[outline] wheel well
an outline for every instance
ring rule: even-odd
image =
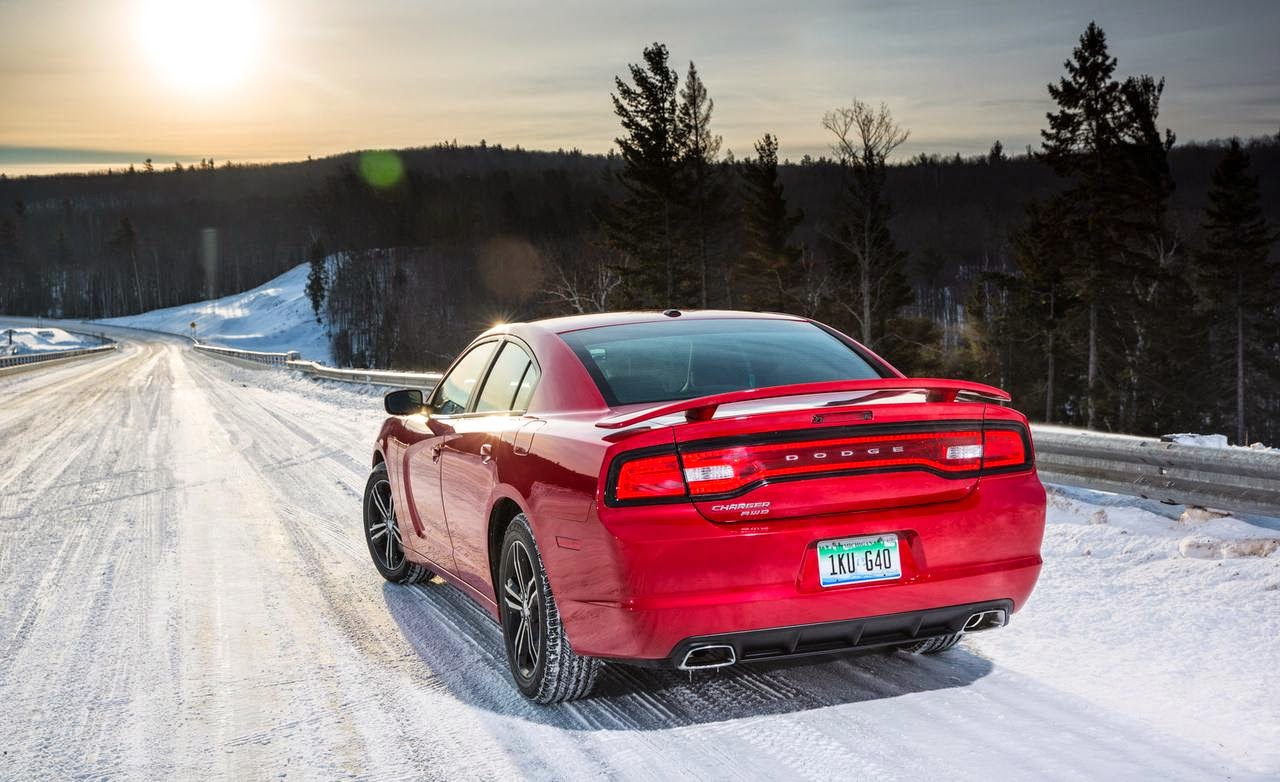
[[[385,459],[381,451],[379,450],[375,450],[372,461],[371,468],[376,468],[380,464],[384,463]]]
[[[490,568],[491,582],[494,587],[496,600],[498,576],[498,567],[503,539],[507,528],[513,518],[522,512],[521,508],[513,500],[504,497],[496,503],[490,513],[488,531],[488,555]]]

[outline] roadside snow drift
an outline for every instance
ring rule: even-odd
[[[1144,724],[1267,775],[1280,773],[1280,552],[1280,519],[1261,517],[1236,518],[1226,514],[1081,489],[1050,487],[1042,578],[1035,592],[1007,629],[971,636],[966,643],[1004,668],[1027,675],[1084,698],[1099,709],[1126,714]]]
[[[71,333],[59,328],[51,327],[31,327],[9,328],[0,327],[0,355],[14,355],[27,354],[92,347],[101,344],[100,340],[90,336]]]
[[[318,323],[305,290],[309,268],[307,264],[302,264],[252,290],[216,299],[100,321],[104,323],[165,332],[185,336],[191,336],[190,322],[196,323],[196,336],[200,341],[232,348],[272,352],[299,351],[304,359],[332,363],[329,342],[323,325]]]

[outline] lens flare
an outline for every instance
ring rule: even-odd
[[[359,161],[360,172],[366,183],[374,187],[382,189],[391,187],[400,182],[404,174],[403,162],[395,152],[386,150],[369,150],[361,153]]]

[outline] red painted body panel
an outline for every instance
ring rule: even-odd
[[[724,508],[732,503],[705,500],[618,507],[606,500],[606,474],[615,457],[640,448],[683,449],[710,439],[752,440],[772,433],[917,425],[1027,426],[1023,415],[985,401],[940,401],[927,390],[836,394],[842,405],[831,408],[832,394],[725,404],[710,421],[689,421],[681,412],[614,429],[597,426],[603,420],[640,412],[654,405],[607,406],[587,371],[558,333],[603,325],[664,321],[660,313],[612,313],[498,327],[481,336],[517,340],[534,355],[542,374],[525,414],[389,417],[376,446],[387,465],[409,558],[426,564],[497,615],[491,568],[490,525],[512,507],[527,513],[573,648],[579,653],[618,659],[664,659],[681,639],[694,636],[832,621],[1008,598],[1020,610],[1038,578],[1046,496],[1033,467],[992,475],[944,476],[923,470],[890,471],[768,483],[751,489],[732,502],[770,503],[768,515],[744,517]],[[894,532],[903,543],[901,580],[823,588],[818,585],[816,543],[821,539]],[[684,314],[685,318],[782,318],[786,316],[709,312]],[[881,374],[898,379],[902,374],[883,363]],[[874,363],[883,361],[840,334]]]

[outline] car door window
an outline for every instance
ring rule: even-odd
[[[523,406],[517,405],[516,401],[523,396],[524,407],[532,390],[531,384],[525,394],[526,382],[532,368],[536,374],[532,360],[526,351],[512,342],[506,342],[494,363],[476,405],[475,412],[504,412],[514,410],[524,410]],[[537,382],[535,376],[531,382]]]
[[[484,371],[496,347],[497,342],[487,342],[475,347],[463,357],[440,383],[433,397],[432,405],[437,415],[456,415],[465,412],[469,401],[480,381]]]
[[[512,405],[513,410],[522,413],[528,409],[529,402],[541,373],[536,364],[530,362],[517,390],[515,399]]]

